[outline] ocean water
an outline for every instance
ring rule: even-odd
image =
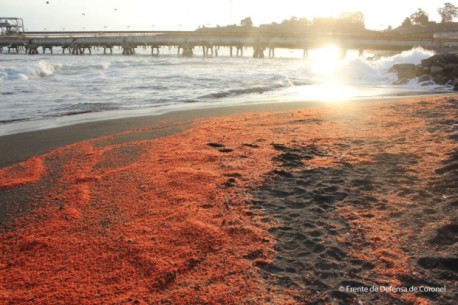
[[[122,56],[119,49],[112,55],[104,55],[101,50],[94,50],[92,55],[64,55],[56,48],[54,54],[27,55],[23,54],[0,54],[0,135],[5,135],[84,122],[133,116],[152,115],[178,110],[252,103],[279,103],[291,101],[314,101],[319,100],[335,102],[344,99],[355,99],[449,92],[451,88],[430,83],[418,83],[417,79],[401,86],[392,85],[397,78],[389,69],[396,63],[418,63],[434,53],[419,48],[397,54],[377,54],[365,53],[362,57],[349,52],[344,60],[340,60],[336,49],[328,48],[309,52],[309,59],[302,59],[302,51],[276,50],[276,58],[252,59],[251,50],[247,49],[244,57],[229,57],[228,50],[221,49],[219,56],[205,58],[197,51],[193,58],[178,57],[175,49],[162,48],[160,56],[151,56],[149,50],[139,48],[135,56]]]

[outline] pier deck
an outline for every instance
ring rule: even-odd
[[[458,49],[458,39],[427,37],[405,39],[407,38],[395,35],[337,35],[333,34],[319,35],[298,35],[293,33],[288,35],[264,35],[240,32],[218,32],[194,31],[190,32],[182,31],[166,32],[162,31],[121,32],[29,32],[14,36],[0,36],[0,48],[7,48],[10,53],[12,49],[19,53],[22,48],[29,54],[37,54],[40,47],[44,53],[56,47],[61,47],[64,53],[67,49],[72,54],[82,54],[86,50],[96,47],[101,47],[112,52],[113,47],[121,47],[125,55],[134,54],[137,47],[151,47],[152,54],[162,46],[175,46],[182,50],[182,55],[192,56],[194,47],[203,47],[204,55],[213,54],[213,48],[224,47],[230,47],[232,56],[232,48],[240,49],[248,47],[253,48],[253,57],[264,57],[264,50],[269,48],[269,55],[273,56],[275,48],[302,49],[305,55],[307,50],[329,45],[335,45],[345,51],[349,49],[364,50],[386,50],[399,51],[406,50],[419,46],[430,50]]]

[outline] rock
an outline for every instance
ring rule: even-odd
[[[421,65],[426,68],[431,68],[431,67],[433,64],[436,58],[436,56],[431,56],[433,57],[430,57],[426,59],[421,60]]]
[[[394,81],[394,83],[392,84],[397,85],[403,85],[407,83],[408,83],[409,79],[405,78],[399,78],[398,80]]]
[[[458,64],[458,54],[452,53],[442,54],[441,59],[442,59],[444,63],[454,64]]]
[[[455,72],[456,71],[458,71],[458,64],[450,63],[449,63],[445,65],[443,69],[444,69],[444,73],[451,74]]]
[[[436,84],[440,85],[444,85],[450,80],[447,77],[441,74],[437,74],[433,76],[433,80]]]
[[[427,74],[424,74],[420,76],[418,80],[419,83],[420,81],[420,83],[432,81],[432,79],[431,75]]]
[[[412,64],[396,64],[388,71],[392,72],[396,72],[398,76],[399,79],[411,79],[415,77],[417,73],[417,69],[416,65]]]
[[[443,72],[444,68],[440,66],[434,65],[430,68],[430,73],[431,75],[435,75]]]
[[[453,77],[458,77],[458,67],[454,69],[450,76]]]
[[[445,63],[446,63],[446,57],[445,59],[444,54],[437,54],[435,59],[433,65],[435,64],[436,65],[441,65]]]
[[[415,77],[419,77],[417,81],[423,85],[430,85],[432,81],[437,84],[441,85],[450,84],[458,91],[458,54],[451,53],[437,54],[421,61],[421,64],[416,66],[412,64],[395,64],[389,71],[398,73],[398,80],[393,84],[404,84]]]
[[[430,73],[430,68],[424,67],[420,65],[419,64],[418,72],[419,72],[418,76],[421,76],[426,74],[427,75],[431,74]]]
[[[417,65],[416,66],[416,77],[420,77],[421,75],[425,74],[425,69],[426,71],[428,70],[419,64]]]

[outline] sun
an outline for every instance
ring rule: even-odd
[[[316,74],[320,76],[329,76],[337,70],[342,61],[341,56],[342,51],[337,47],[332,45],[328,46],[318,49],[314,50],[311,53],[310,62],[312,66],[312,71]]]

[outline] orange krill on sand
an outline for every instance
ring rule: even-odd
[[[356,294],[338,291],[340,285],[411,286],[432,279],[438,271],[421,261],[417,265],[413,261],[418,255],[433,257],[435,249],[449,253],[456,244],[442,241],[442,231],[449,229],[448,200],[438,200],[451,191],[439,180],[452,172],[443,164],[457,144],[448,138],[450,128],[444,123],[451,120],[455,111],[448,98],[429,97],[424,100],[412,99],[366,103],[354,102],[340,106],[335,104],[288,111],[250,113],[196,120],[190,128],[162,138],[151,139],[147,128],[76,143],[0,170],[0,197],[5,202],[4,229],[0,235],[0,304],[295,304],[345,302],[353,304],[383,301],[404,304],[434,304],[428,297],[419,293]],[[435,214],[424,212],[429,201],[441,206]],[[434,295],[449,302],[450,294]]]

